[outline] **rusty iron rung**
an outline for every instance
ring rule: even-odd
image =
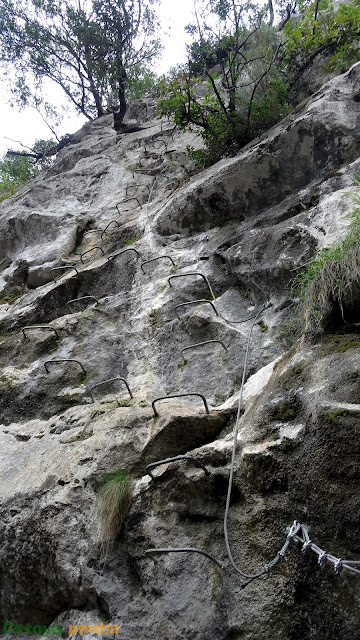
[[[41,326],[33,325],[31,326],[26,326],[21,329],[22,332],[24,336],[25,339],[26,337],[25,331],[29,330],[33,330],[33,329],[37,330],[38,329],[43,330],[47,330],[54,331],[56,335],[56,338],[59,339],[59,335],[57,329],[53,328],[55,327],[40,325]]]
[[[106,233],[107,229],[112,225],[110,224],[115,224],[118,228],[120,227],[119,223],[115,220],[111,220],[106,227],[102,230],[101,235],[101,240],[102,240],[104,235],[106,235]]]
[[[149,196],[150,194],[150,188],[148,184],[138,183],[133,184],[135,185],[128,185],[126,188],[125,193],[126,197],[128,197],[128,193],[127,193],[129,189],[134,189],[137,187],[144,188],[148,189]]]
[[[130,251],[135,252],[136,255],[140,257],[140,253],[134,248],[127,248],[115,254],[112,254],[107,257],[108,261],[112,260],[117,257],[125,253]]]
[[[161,138],[154,136],[150,139],[149,140],[149,146],[154,145],[154,146],[156,149],[155,145],[158,143],[162,143],[164,145],[165,149],[167,149],[167,145],[166,141]],[[159,147],[158,148],[159,150]]]
[[[169,259],[174,267],[175,266],[176,266],[172,258],[168,255],[163,255],[152,259],[144,261],[145,262],[141,263],[140,267],[143,273],[145,273],[144,268],[143,270],[143,265],[151,263],[158,260],[165,259]]]
[[[228,349],[224,343],[222,341],[218,340],[210,340],[198,343],[197,343],[187,346],[182,349],[181,350],[182,355],[184,351],[201,346],[208,344],[212,344],[216,343],[221,344],[222,347],[227,351]]]
[[[191,301],[179,304],[175,306],[175,313],[178,319],[180,320],[181,318],[177,312],[177,309],[188,305],[194,305],[199,303],[205,303],[210,305],[214,311],[216,315],[219,315],[217,310],[213,302],[206,299],[199,299],[197,300]]]
[[[152,402],[152,408],[154,412],[154,417],[158,417],[159,415],[156,410],[155,407],[155,403],[159,401],[168,399],[173,398],[178,398],[182,397],[195,396],[200,397],[203,401],[207,415],[208,414],[210,413],[206,399],[204,395],[199,393],[186,393],[184,394],[172,394],[167,396],[163,396],[155,399]]]
[[[140,202],[138,198],[134,196],[134,197],[125,198],[125,199],[116,204],[116,207],[119,214],[121,214],[121,212],[119,209],[119,205],[123,204],[124,203],[129,202],[133,200],[136,200],[138,204],[139,207],[141,207],[141,206]]]
[[[100,246],[95,246],[90,249],[86,251],[80,255],[80,259],[82,263],[83,264],[84,264],[83,257],[84,256],[89,253],[97,249],[99,249],[102,253],[103,257],[105,254],[103,250]]]
[[[50,269],[50,273],[51,272],[58,270],[61,270],[74,269],[78,277],[79,273],[76,267],[74,266],[67,265],[65,266],[61,266],[55,267]],[[55,278],[53,273],[52,272],[52,276],[55,283],[57,282],[56,278]],[[60,279],[61,275],[60,277],[57,279]]]
[[[169,286],[172,287],[171,281],[172,279],[185,277],[192,276],[197,276],[202,277],[206,284],[208,288],[213,299],[215,301],[215,297],[212,288],[208,279],[206,275],[201,272],[188,272],[188,273],[173,275],[168,278]]]
[[[77,302],[81,300],[89,299],[93,299],[95,302],[95,303],[99,304],[99,300],[93,296],[91,295],[87,295],[85,296],[84,296],[67,301],[66,305],[69,307],[70,304],[73,303]]]
[[[194,462],[197,466],[203,469],[206,475],[210,475],[210,473],[207,469],[204,464],[194,457],[189,455],[180,455],[171,457],[151,463],[146,466],[146,470],[150,477],[154,480],[156,479],[152,474],[151,470],[161,465],[177,461],[184,460],[190,460]]]
[[[53,363],[72,362],[77,363],[82,369],[85,375],[86,373],[86,371],[82,363],[79,361],[75,359],[53,359],[55,360],[50,360],[45,362],[44,365],[45,368],[47,373],[49,373],[48,366],[48,365]]]
[[[179,553],[197,553],[203,555],[214,563],[220,568],[223,569],[223,567],[219,560],[210,554],[200,549],[191,547],[180,547],[174,548],[170,547],[168,548],[151,548],[146,550],[144,553],[150,555],[155,554],[174,553],[172,552]]]
[[[93,404],[95,401],[93,395],[93,390],[98,387],[110,382],[117,380],[123,381],[131,398],[133,398],[133,395],[128,384],[128,383],[125,378],[121,377],[115,377],[103,381],[96,384],[91,387],[89,391]]]

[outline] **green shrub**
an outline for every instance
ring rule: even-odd
[[[285,26],[284,32],[287,37],[285,41],[285,63],[288,67],[290,75],[299,76],[310,67],[314,59],[321,53],[328,51],[332,53],[325,68],[329,70],[346,70],[359,59],[359,48],[358,39],[360,31],[360,7],[356,1],[341,3],[336,9],[333,3],[328,0],[321,0],[320,3],[313,2],[303,9],[299,20],[289,20]]]

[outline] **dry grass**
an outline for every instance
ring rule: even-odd
[[[99,495],[100,531],[99,530],[100,544],[105,556],[109,548],[118,535],[131,503],[132,495],[132,484],[130,476],[126,471],[118,471],[107,476],[100,490]]]

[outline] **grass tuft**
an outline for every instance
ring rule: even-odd
[[[349,217],[350,223],[346,234],[341,241],[331,248],[323,249],[307,268],[299,273],[292,282],[292,287],[295,294],[300,299],[299,320],[302,332],[311,335],[316,335],[322,331],[326,320],[333,309],[334,303],[338,303],[344,320],[343,311],[343,305],[345,298],[351,297],[354,285],[360,284],[360,193],[350,194],[350,196],[358,206]],[[360,183],[358,179],[355,184],[360,188]]]
[[[107,475],[100,489],[99,500],[100,523],[101,521],[100,534],[101,545],[105,553],[115,539],[119,532],[131,503],[132,495],[132,483],[129,473],[122,470]]]

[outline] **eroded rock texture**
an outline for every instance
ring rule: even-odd
[[[116,135],[109,115],[85,126],[59,154],[53,167],[1,205],[0,408],[1,418],[0,623],[63,626],[63,636],[76,638],[111,637],[126,640],[251,640],[346,639],[359,636],[360,581],[345,570],[337,577],[330,565],[320,568],[314,553],[302,553],[294,543],[272,577],[258,579],[242,590],[242,580],[228,564],[222,528],[234,425],[250,317],[270,302],[255,325],[250,351],[229,521],[230,540],[235,559],[247,574],[261,570],[284,544],[287,528],[296,519],[307,524],[312,541],[339,558],[360,559],[359,520],[360,475],[358,461],[360,396],[358,334],[339,334],[339,318],[335,312],[321,343],[311,345],[300,339],[289,349],[282,339],[292,301],[286,288],[292,276],[322,248],[331,246],[346,229],[353,204],[347,195],[359,170],[360,64],[329,82],[263,138],[252,143],[240,154],[196,175],[184,149],[199,140],[179,133],[168,123],[157,120],[150,100],[134,105],[132,116],[141,119],[139,132]],[[107,474],[122,470],[130,473],[134,484],[133,501],[121,531],[105,554],[100,537],[98,490]],[[223,571],[200,554],[145,555],[147,547],[198,547],[219,559]],[[182,454],[194,455],[210,473],[184,460],[157,468],[155,481],[145,471],[150,462]],[[120,627],[117,635],[94,632],[99,622]],[[343,310],[354,323],[358,312],[356,295]],[[165,398],[186,392],[204,395],[210,409],[207,414],[201,397]],[[117,376],[127,380],[133,399],[121,379],[90,391],[92,386]],[[22,326],[50,324],[57,331],[39,329],[21,333]],[[159,416],[154,418],[151,402],[165,396],[156,406]],[[46,373],[45,362],[66,359],[79,361],[50,363]],[[188,350],[189,345],[214,341]],[[176,307],[199,299],[201,303]]]

